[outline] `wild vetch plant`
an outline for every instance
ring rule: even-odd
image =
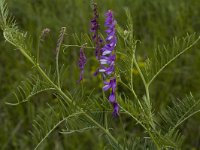
[[[48,71],[42,67],[40,57],[40,46],[51,29],[44,29],[40,36],[36,52],[36,56],[32,55],[33,49],[32,40],[28,33],[22,31],[18,28],[14,19],[10,16],[4,0],[0,0],[1,15],[0,24],[5,40],[17,48],[22,55],[32,64],[33,75],[23,82],[14,93],[17,102],[5,102],[9,105],[17,105],[29,101],[30,98],[40,93],[49,91],[58,100],[56,104],[52,105],[48,105],[49,109],[43,112],[41,117],[34,121],[31,133],[36,144],[35,149],[39,148],[51,133],[59,127],[63,129],[59,132],[62,134],[71,134],[77,132],[84,132],[90,130],[95,130],[103,135],[102,137],[105,141],[105,146],[109,149],[181,149],[184,138],[179,128],[186,120],[200,111],[200,99],[193,97],[191,93],[183,99],[177,102],[173,102],[172,106],[158,112],[154,111],[154,106],[150,88],[161,72],[180,56],[196,45],[199,41],[200,37],[195,34],[188,34],[184,37],[180,38],[174,38],[171,44],[161,47],[159,46],[155,51],[155,55],[151,58],[146,59],[145,63],[145,67],[141,68],[137,62],[136,52],[138,41],[134,38],[133,25],[131,18],[130,13],[126,8],[127,22],[125,30],[118,24],[114,16],[115,12],[108,10],[105,14],[105,31],[100,29],[99,14],[97,4],[93,4],[93,16],[90,31],[91,38],[87,38],[88,42],[81,42],[80,45],[65,45],[68,49],[74,46],[80,48],[79,59],[76,67],[80,69],[80,74],[77,85],[83,87],[76,93],[71,93],[70,89],[63,89],[65,82],[61,80],[61,70],[59,64],[60,51],[64,40],[64,36],[67,31],[65,27],[62,28],[56,45],[55,71]],[[87,76],[83,76],[87,71],[86,66],[91,57],[95,57],[98,64],[94,77],[97,81],[100,75],[102,86],[102,93],[94,94],[92,90],[89,95],[84,95],[84,90],[83,86],[87,89],[87,84],[83,84]],[[137,86],[134,79],[133,69],[136,69],[143,84],[143,91],[138,92]],[[133,132],[133,122],[141,127],[142,134],[139,136]],[[89,50],[94,50],[94,56],[87,56]],[[120,126],[114,124],[119,121]],[[124,127],[129,123],[129,128]],[[93,88],[98,88],[95,84]],[[125,118],[128,118],[125,123]]]

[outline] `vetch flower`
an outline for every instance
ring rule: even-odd
[[[115,116],[115,117],[119,115],[119,105],[116,100],[116,78],[111,76],[114,74],[115,69],[115,65],[116,55],[114,51],[117,41],[115,26],[116,22],[114,19],[112,11],[109,10],[105,15],[106,16],[105,25],[107,28],[105,32],[107,33],[106,43],[101,50],[102,54],[102,55],[99,60],[101,65],[99,69],[99,72],[103,73],[103,75],[107,75],[107,79],[109,77],[111,77],[109,82],[105,81],[104,82],[105,86],[103,88],[104,91],[110,90],[111,92],[109,96],[109,102],[112,104],[113,108],[113,116]]]
[[[93,34],[92,38],[95,43],[95,55],[98,60],[99,60],[100,64],[100,66],[94,74],[96,76],[100,71],[102,74],[102,78],[104,81],[104,85],[105,84],[103,88],[104,91],[110,90],[111,92],[108,98],[113,107],[113,116],[118,116],[119,114],[119,106],[116,100],[116,79],[114,76],[116,55],[114,51],[117,41],[115,25],[116,25],[116,21],[114,19],[113,12],[110,10],[105,14],[106,18],[105,22],[105,26],[108,28],[105,31],[107,35],[107,37],[105,41],[105,45],[103,46],[102,47],[103,42],[104,41],[100,38],[99,33],[100,26],[98,22],[98,18],[99,18],[97,11],[97,5],[95,4],[93,4],[94,8],[93,10],[94,14],[94,18],[91,21],[91,28],[90,30]],[[109,82],[105,81],[106,79],[107,81],[109,77],[110,78]]]
[[[116,33],[115,28],[116,21],[114,19],[113,14],[111,10],[110,10],[104,15],[106,16],[105,25],[107,27],[106,32],[107,34],[106,43],[102,49],[102,57],[101,55],[99,62],[100,60],[101,68],[100,67],[99,72],[102,72],[108,75],[111,75],[114,71],[114,64],[116,57],[116,55],[112,53],[114,53],[114,49],[116,45],[117,41],[117,40],[116,36],[115,31]]]
[[[104,81],[105,86],[103,88],[104,91],[106,91],[111,88],[113,92],[114,90],[115,92],[116,86],[116,78],[113,78],[112,80],[111,78],[109,82]]]
[[[106,67],[102,65],[101,69],[99,69],[99,72],[102,72],[108,75],[111,75],[114,71],[114,65],[113,65]]]
[[[111,44],[106,44],[102,49],[102,55],[104,55],[111,54],[114,49],[114,48],[109,45]]]
[[[79,63],[78,63],[80,70],[80,77],[78,82],[82,81],[83,79],[84,67],[86,63],[86,57],[84,53],[84,50],[83,50],[85,46],[84,44],[80,49]]]
[[[111,65],[115,65],[114,64],[116,58],[116,55],[114,54],[115,55],[105,56],[101,56],[100,60],[100,64],[104,65],[102,64],[106,65],[105,64]]]

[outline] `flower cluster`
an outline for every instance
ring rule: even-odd
[[[94,74],[95,75],[97,75],[99,71],[100,72],[102,73],[102,78],[104,81],[104,85],[103,89],[104,91],[111,90],[111,93],[109,97],[109,100],[113,107],[113,116],[118,116],[119,114],[119,106],[116,100],[116,78],[112,75],[114,74],[115,66],[116,55],[114,51],[115,45],[116,47],[117,39],[115,33],[115,27],[116,21],[114,20],[113,13],[110,9],[105,15],[106,16],[105,25],[107,28],[106,32],[107,36],[104,47],[103,45],[101,37],[99,36],[99,32],[100,26],[98,22],[99,14],[98,16],[97,8],[97,4],[93,3],[94,8],[93,9],[94,17],[91,21],[91,32],[93,33],[92,38],[95,43],[95,55],[99,62],[100,62],[100,66]],[[106,79],[107,80],[110,79],[107,83]]]
[[[83,50],[85,46],[84,44],[80,49],[79,63],[78,63],[80,70],[80,77],[78,82],[82,81],[83,79],[84,67],[86,63],[86,57]]]
[[[94,33],[93,34],[92,38],[95,43],[96,47],[95,48],[95,55],[98,60],[100,59],[101,51],[101,44],[103,41],[99,35],[99,32],[100,26],[98,22],[99,14],[98,16],[97,5],[95,2],[93,5],[93,9],[94,17],[91,21],[91,26],[90,31]]]
[[[117,40],[115,32],[115,27],[116,21],[114,20],[113,13],[110,9],[105,15],[106,16],[105,25],[107,28],[106,32],[107,34],[106,43],[102,49],[102,54],[100,57],[100,63],[101,67],[99,70],[99,72],[101,72],[108,77],[110,77],[110,80],[109,82],[105,81],[104,83],[105,85],[103,88],[104,91],[111,89],[111,93],[109,97],[109,100],[112,105],[114,110],[113,113],[114,116],[118,116],[119,114],[119,106],[116,100],[116,92],[115,94],[116,88],[116,79],[115,77],[111,77],[114,72],[115,66],[114,68],[116,57],[116,55],[114,51],[115,45],[116,47]]]

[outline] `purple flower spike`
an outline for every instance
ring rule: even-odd
[[[99,68],[99,72],[103,72],[107,74],[107,75],[111,75],[114,71],[114,64],[116,57],[116,55],[112,53],[114,53],[114,49],[116,45],[117,41],[117,39],[115,33],[115,27],[116,21],[114,19],[112,11],[109,10],[105,15],[106,17],[105,26],[107,27],[106,34],[107,32],[107,36],[106,40],[107,44],[105,44],[101,51],[102,51],[102,56],[100,58],[100,64],[102,65],[100,69]],[[104,66],[104,65],[108,65],[109,66]]]
[[[95,43],[95,55],[97,59],[99,59],[101,54],[101,44],[103,41],[99,35],[99,32],[98,34],[100,27],[100,26],[98,22],[99,15],[98,14],[97,5],[95,2],[93,5],[93,10],[94,16],[90,23],[91,23],[91,26],[90,31],[93,33],[92,38]]]
[[[84,67],[86,63],[86,57],[83,50],[84,48],[84,46],[82,46],[80,50],[79,63],[78,63],[80,70],[80,77],[78,82],[82,81],[83,79]]]
[[[99,60],[100,64],[100,66],[94,74],[96,76],[99,72],[102,73],[102,79],[104,80],[104,84],[105,84],[103,88],[104,91],[110,90],[111,92],[110,97],[109,95],[109,100],[113,107],[113,116],[115,117],[119,116],[119,105],[116,100],[116,79],[114,76],[113,78],[115,67],[116,54],[115,54],[114,50],[116,46],[117,41],[115,25],[116,25],[116,21],[114,19],[113,12],[109,10],[105,15],[106,16],[105,25],[107,27],[106,31],[107,37],[105,41],[104,40],[105,44],[106,45],[102,46],[103,40],[100,38],[99,33],[100,26],[98,22],[99,15],[98,14],[97,10],[97,6],[94,2],[93,7],[94,5],[93,13],[94,11],[94,17],[91,21],[91,27],[90,31],[93,33],[92,38],[95,44],[95,55],[98,60]],[[109,82],[105,81],[109,76],[110,80]]]
[[[117,41],[117,39],[115,33],[115,27],[116,21],[114,19],[112,11],[109,10],[105,15],[106,17],[105,26],[107,27],[106,34],[107,32],[107,37],[106,39],[107,43],[102,49],[102,55],[106,55],[112,53],[112,52],[114,49],[116,45]]]
[[[105,25],[107,28],[105,32],[106,32],[107,36],[106,40],[106,44],[104,46],[101,50],[102,55],[99,60],[101,65],[101,67],[99,70],[99,72],[103,72],[102,73],[110,76],[114,73],[115,67],[116,54],[115,54],[114,50],[117,42],[115,26],[116,22],[114,19],[112,11],[109,10],[105,15],[106,16]],[[111,90],[111,93],[109,97],[109,100],[113,107],[113,116],[115,117],[119,116],[119,105],[116,100],[116,80],[115,76],[114,78],[112,77],[109,82],[104,82],[105,86],[103,88],[104,91]]]

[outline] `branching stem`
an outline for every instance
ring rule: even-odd
[[[147,84],[148,88],[151,84],[155,79],[162,71],[164,69],[172,62],[177,58],[180,56],[192,47],[200,40],[200,35],[194,42],[182,51],[176,55],[171,59],[164,65],[160,68],[152,78]]]
[[[39,64],[38,64],[33,60],[32,59],[26,52],[22,47],[18,47],[18,45],[17,45],[7,38],[7,35],[6,37],[4,33],[4,35],[5,39],[10,43],[15,46],[19,48],[21,53],[25,56],[25,58],[29,60],[33,66],[35,66],[38,71],[43,77],[45,80],[49,82],[52,86],[53,87],[54,87],[61,96],[70,103],[73,104],[74,104],[76,103],[71,100],[73,99],[71,99],[62,91],[60,87],[53,82],[47,75],[40,66]],[[120,146],[117,140],[116,140],[108,130],[103,127],[97,122],[89,115],[86,113],[84,113],[85,116],[96,125],[112,140],[115,144],[121,147],[121,149],[123,149],[121,145]],[[83,110],[79,107],[77,105],[77,108],[83,112]]]

